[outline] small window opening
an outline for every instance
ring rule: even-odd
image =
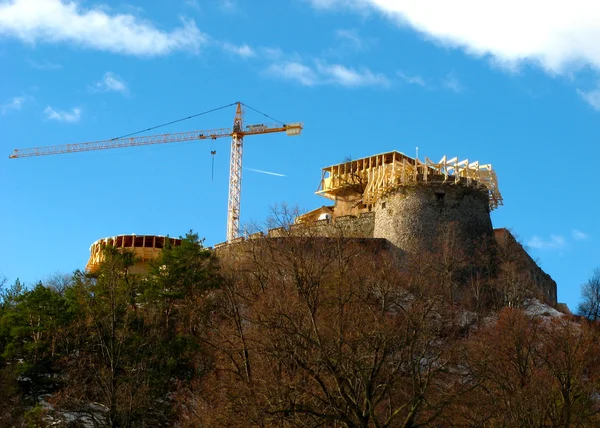
[[[441,192],[437,192],[436,195],[436,200],[441,201],[443,201],[445,197],[445,193]]]
[[[386,208],[386,202],[382,202],[381,206],[383,210],[384,209]]]

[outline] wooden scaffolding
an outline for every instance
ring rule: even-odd
[[[447,183],[460,184],[484,188],[488,190],[490,211],[504,204],[498,187],[497,176],[491,165],[467,160],[459,161],[457,157],[449,159],[445,156],[437,163],[426,157],[424,162],[399,152],[393,151],[343,163],[323,168],[321,181],[316,194],[335,200],[339,195],[362,194],[362,202],[367,205],[373,205],[381,196],[402,186],[413,185],[419,183]]]

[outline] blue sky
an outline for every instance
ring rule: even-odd
[[[12,281],[18,277],[30,284],[51,274],[85,267],[89,245],[99,238],[119,234],[168,234],[175,237],[193,228],[211,245],[225,240],[230,141],[183,143],[13,160],[7,159],[12,149],[109,139],[240,100],[284,122],[304,122],[303,136],[290,138],[278,134],[248,137],[245,142],[241,223],[264,221],[273,205],[285,203],[308,210],[328,202],[314,195],[323,166],[395,149],[436,160],[447,154],[494,165],[506,204],[492,213],[493,226],[511,228],[558,284],[559,299],[576,308],[580,286],[600,264],[596,162],[600,157],[600,5],[590,1],[550,2],[546,1],[322,0],[255,1],[245,0],[130,1],[0,0],[0,146],[5,155],[0,158],[0,226],[4,245],[0,246],[0,272]],[[160,129],[171,132],[231,126],[234,112],[232,108]],[[265,123],[265,118],[248,110],[245,123]],[[214,176],[211,180],[211,150],[216,150]],[[285,176],[264,174],[253,170],[274,172]]]

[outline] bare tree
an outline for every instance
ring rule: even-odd
[[[64,273],[57,272],[52,274],[42,281],[45,286],[55,291],[61,295],[63,295],[66,289],[73,285],[73,275]]]
[[[579,305],[577,310],[578,314],[592,321],[596,321],[600,319],[600,268],[596,268],[591,277],[582,287],[581,294],[582,301]]]
[[[519,309],[503,308],[495,325],[489,322],[469,338],[466,349],[467,363],[463,368],[469,372],[475,387],[470,394],[462,396],[447,413],[446,426],[520,426],[537,427],[598,426],[600,406],[596,397],[599,386],[599,374],[600,357],[598,335],[600,330],[597,324],[587,323],[579,324],[567,316],[551,319],[533,317]]]
[[[207,340],[215,352],[215,370],[198,394],[203,399],[194,403],[197,426],[283,426],[410,427],[430,424],[437,420],[446,406],[471,387],[460,371],[452,370],[461,354],[455,349],[458,323],[452,306],[434,279],[420,271],[402,271],[383,242],[342,238],[320,238],[308,235],[252,240],[229,248],[222,253],[223,272],[229,279],[221,290],[222,306],[215,314],[211,335]]]
[[[541,337],[541,345],[537,350],[538,357],[546,373],[547,383],[550,387],[546,389],[550,404],[548,414],[552,426],[598,426],[599,420],[600,404],[597,399],[597,393],[599,389],[600,346],[599,341],[599,327],[595,324],[585,323],[581,325],[576,324],[570,317],[561,317],[544,324]]]

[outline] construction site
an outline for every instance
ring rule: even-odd
[[[294,237],[305,237],[354,240],[360,245],[368,240],[383,242],[399,254],[416,255],[429,251],[439,242],[443,232],[451,228],[459,249],[467,254],[472,253],[478,242],[487,239],[502,244],[513,241],[525,262],[524,268],[545,300],[552,304],[557,304],[556,284],[533,260],[506,228],[493,228],[490,213],[504,204],[493,165],[471,160],[444,156],[438,162],[426,157],[422,160],[394,151],[369,156],[332,165],[322,168],[316,194],[327,199],[329,203],[298,216],[288,227],[243,234],[240,223],[243,141],[246,136],[283,132],[290,136],[299,136],[304,126],[299,122],[270,125],[258,124],[244,125],[244,103],[237,102],[224,107],[237,106],[232,127],[180,133],[130,137],[84,143],[26,149],[15,149],[9,158],[18,158],[184,141],[207,140],[230,137],[231,142],[226,241],[213,247],[218,254],[248,240]],[[86,270],[94,272],[103,260],[103,247],[107,245],[133,251],[139,260],[133,271],[139,273],[146,272],[148,261],[157,257],[168,239],[172,245],[180,245],[180,240],[158,235],[117,235],[101,238],[92,244]]]

